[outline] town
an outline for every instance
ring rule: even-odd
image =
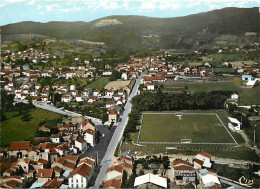
[[[127,104],[135,95],[156,94],[160,91],[169,95],[177,95],[189,91],[191,85],[203,84],[207,85],[218,84],[228,85],[239,79],[244,90],[257,88],[259,81],[259,68],[257,63],[252,61],[243,61],[223,62],[219,68],[208,61],[204,63],[186,63],[171,61],[175,55],[170,51],[159,51],[156,56],[138,57],[131,55],[128,62],[117,63],[113,69],[111,65],[105,64],[103,70],[97,70],[94,62],[101,62],[101,58],[85,59],[74,57],[75,66],[61,67],[47,67],[37,69],[37,65],[46,64],[50,59],[55,60],[57,56],[39,49],[29,48],[22,51],[3,50],[1,60],[1,75],[4,95],[13,97],[6,107],[1,107],[6,109],[20,107],[26,111],[14,116],[23,116],[24,122],[29,121],[32,117],[27,108],[37,108],[57,113],[62,115],[58,121],[52,124],[46,120],[39,123],[35,135],[31,140],[17,141],[10,141],[6,149],[1,150],[1,168],[2,180],[1,187],[52,188],[78,188],[96,186],[97,180],[101,178],[98,187],[109,188],[145,187],[153,185],[157,187],[166,188],[178,186],[219,188],[234,184],[239,185],[251,186],[255,182],[235,181],[218,174],[220,166],[230,169],[228,165],[242,167],[246,170],[254,170],[256,175],[259,175],[259,164],[240,163],[236,159],[231,162],[217,157],[197,148],[194,156],[190,155],[179,156],[175,154],[171,155],[170,151],[191,143],[192,139],[183,140],[179,146],[160,151],[159,156],[143,156],[142,147],[147,142],[138,142],[127,132],[130,126],[123,120],[126,112],[130,110]],[[246,110],[252,112],[250,120],[259,120],[258,113],[260,107],[247,104],[240,105],[242,100],[240,94],[244,95],[242,90],[229,91],[224,103],[219,106],[235,109],[243,114]],[[241,121],[235,117],[229,117],[229,123],[224,127],[231,132],[242,132],[243,127]],[[104,165],[100,168],[106,156],[106,149],[111,149],[113,154],[109,163]],[[105,79],[105,84],[98,88],[90,87],[92,82],[98,82]],[[259,51],[259,44],[254,44],[250,50]],[[145,109],[145,104],[141,106],[134,103],[135,108]],[[220,49],[215,52],[220,55],[225,50]],[[81,79],[87,80],[87,85],[82,85]],[[3,120],[9,120],[5,114],[1,115]],[[258,143],[254,147],[259,156]],[[115,137],[114,147],[109,144]],[[201,52],[194,52],[194,56],[200,56]],[[128,141],[132,141],[133,146],[129,146]],[[237,51],[246,51],[242,49],[233,49]],[[121,133],[116,133],[121,126]],[[219,73],[218,69],[222,69],[223,73]],[[166,149],[163,146],[156,149]],[[19,62],[26,62],[26,64],[19,64]],[[235,139],[235,146],[239,144]],[[153,148],[146,145],[146,149]],[[107,167],[105,172],[100,174]],[[124,132],[123,127],[127,127]]]

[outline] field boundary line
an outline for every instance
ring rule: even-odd
[[[142,126],[143,120],[143,115],[142,113],[141,119],[141,123],[139,124],[141,124],[139,128],[138,138],[137,139],[137,143],[139,143],[139,140]]]
[[[205,143],[207,142],[203,143],[197,143],[197,142],[186,144],[179,142],[137,142],[140,144],[174,144],[189,145],[199,145],[197,144],[202,145],[236,145],[236,143]]]
[[[233,140],[236,144],[237,145],[239,144],[237,142],[233,136],[230,132],[222,121],[219,117],[217,113],[216,115],[217,117],[226,130],[229,134]]]

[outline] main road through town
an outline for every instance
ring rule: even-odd
[[[101,163],[101,167],[98,175],[96,179],[94,187],[98,189],[100,185],[103,181],[105,177],[107,168],[108,168],[111,162],[114,155],[114,153],[119,142],[123,134],[123,132],[127,124],[128,120],[128,114],[130,113],[132,105],[131,106],[131,101],[134,96],[136,96],[140,83],[143,73],[137,78],[136,82],[130,95],[124,108],[125,108],[123,114],[121,118],[121,122],[119,122],[111,140],[108,146],[107,150],[103,159]]]

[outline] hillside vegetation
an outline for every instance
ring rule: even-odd
[[[92,41],[105,42],[109,47],[121,49],[131,49],[151,47],[170,48],[191,48],[194,43],[199,41],[199,44],[210,43],[215,40],[219,36],[223,34],[239,35],[243,35],[247,32],[259,32],[259,8],[225,8],[223,9],[181,17],[171,18],[159,18],[139,16],[111,16],[99,19],[89,22],[50,22],[46,23],[32,22],[27,21],[13,24],[9,24],[1,27],[2,31],[2,39],[5,40],[15,34],[33,34],[44,35],[61,39],[79,39]],[[123,24],[111,25],[106,25],[97,27],[96,24],[103,19],[116,19]]]

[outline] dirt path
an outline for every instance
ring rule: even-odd
[[[256,147],[251,146],[249,142],[250,142],[250,140],[247,135],[246,135],[244,131],[240,130],[242,131],[239,131],[239,135],[240,133],[243,138],[244,138],[245,142],[245,146],[251,149],[256,151],[256,153],[260,158],[260,149],[259,149]]]

